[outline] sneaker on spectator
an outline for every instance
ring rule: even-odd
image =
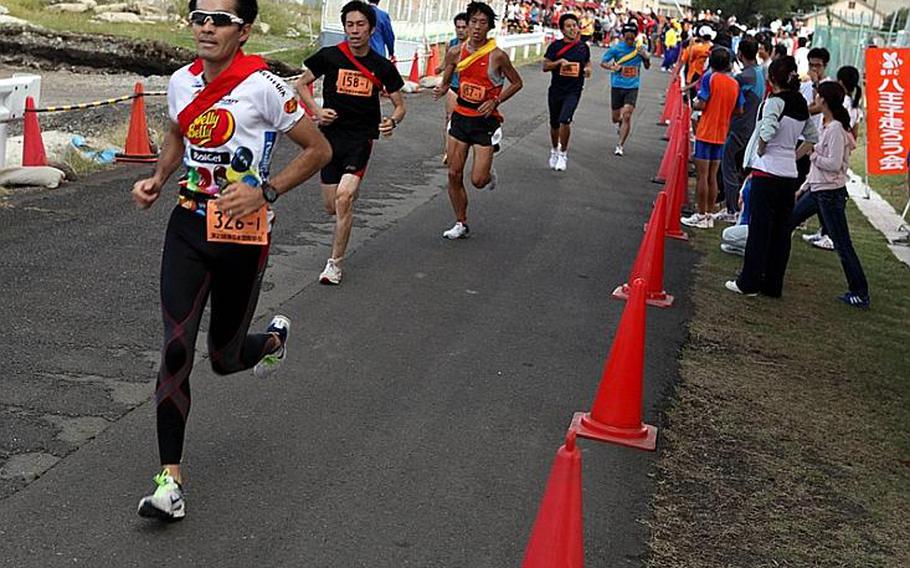
[[[848,292],[843,295],[838,297],[838,299],[848,305],[861,309],[869,309],[870,305],[870,298],[867,296],[864,297],[852,292]]]
[[[731,213],[726,211],[722,211],[712,215],[713,220],[719,222],[725,222],[729,224],[737,224],[739,217],[739,213]]]
[[[821,238],[824,236],[820,229],[816,233],[806,234],[801,235],[802,239],[806,242],[812,243],[812,242]]]
[[[809,242],[814,247],[820,248],[824,250],[836,250],[832,239],[828,235],[824,235],[818,239]]]
[[[723,252],[734,255],[744,256],[744,250],[738,247],[725,243],[721,243],[720,248]]]
[[[681,223],[689,227],[695,228],[706,229],[713,228],[713,221],[709,215],[703,215],[696,212],[688,217],[682,217],[680,220]]]
[[[725,287],[726,289],[736,293],[742,295],[749,297],[754,297],[758,295],[757,293],[744,293],[738,286],[737,282],[734,280],[729,280],[725,282]]]

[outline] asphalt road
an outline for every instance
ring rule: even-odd
[[[254,326],[261,327],[276,310],[293,318],[289,358],[279,375],[264,383],[247,373],[218,378],[209,370],[201,343],[192,377],[194,399],[186,450],[188,517],[179,524],[159,524],[135,516],[136,502],[150,489],[157,462],[152,394],[161,336],[157,274],[170,197],[148,212],[136,211],[127,192],[146,167],[119,167],[55,191],[19,191],[0,200],[0,289],[3,326],[0,363],[0,566],[116,566],[499,567],[519,565],[552,460],[574,412],[590,407],[623,305],[609,297],[614,286],[626,281],[657,186],[650,183],[664,147],[656,122],[665,75],[646,72],[633,134],[623,158],[614,157],[607,77],[596,72],[576,115],[568,172],[547,170],[546,86],[548,78],[535,67],[524,67],[525,90],[506,105],[505,149],[495,158],[501,186],[492,194],[470,190],[471,240],[449,242],[439,236],[453,222],[439,158],[443,109],[426,94],[408,97],[409,116],[392,139],[378,142],[358,206],[353,244],[342,286],[333,289],[314,283],[329,252],[332,222],[321,209],[316,183],[311,181],[280,200],[270,268]],[[654,454],[583,441],[587,566],[637,566],[642,564]],[[672,310],[648,310],[644,415],[653,424],[677,375],[676,355],[686,335],[692,252],[685,243],[667,242],[666,288],[678,297]]]

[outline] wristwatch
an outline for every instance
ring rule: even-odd
[[[271,204],[275,202],[279,195],[275,188],[270,185],[268,181],[264,181],[261,185],[263,196],[267,203]]]

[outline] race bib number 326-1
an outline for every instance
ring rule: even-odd
[[[359,71],[340,68],[336,84],[336,91],[341,94],[363,97],[368,97],[372,95],[373,83]]]
[[[565,63],[560,66],[559,72],[560,76],[569,77],[579,77],[580,71],[580,64],[576,62],[572,62],[568,63]]]
[[[231,218],[217,207],[215,201],[211,200],[206,205],[207,237],[208,242],[217,242],[256,245],[268,245],[268,229],[267,210],[266,206],[253,213],[241,218]]]

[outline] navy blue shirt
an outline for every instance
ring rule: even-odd
[[[549,45],[545,54],[545,58],[552,62],[560,59],[564,59],[576,65],[568,66],[564,65],[551,71],[551,90],[562,93],[579,92],[583,89],[585,78],[585,68],[590,60],[590,51],[588,45],[584,42],[579,42],[574,46],[561,55],[557,57],[557,53],[570,43],[560,38]]]

